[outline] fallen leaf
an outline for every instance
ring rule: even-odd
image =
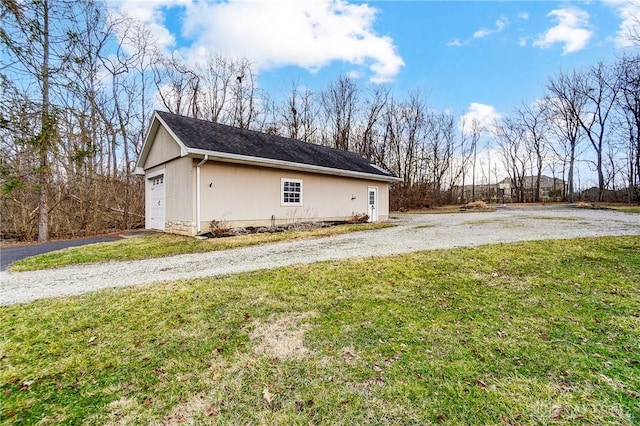
[[[205,410],[205,415],[210,416],[208,417],[217,416],[219,413],[218,409],[217,411],[213,406],[208,406]]]
[[[501,419],[503,423],[511,426],[515,426],[516,424],[513,420],[503,415],[501,415]]]
[[[377,372],[381,372],[385,371],[377,364],[374,364],[373,366],[373,370]]]
[[[349,349],[344,349],[341,355],[345,360],[347,359],[351,359],[356,358],[356,355]]]
[[[560,418],[562,414],[564,411],[564,407],[560,406],[556,406],[553,411],[551,415],[551,418],[556,419]]]
[[[143,403],[143,406],[147,407],[148,406],[153,402],[153,401],[152,397],[147,397]]]
[[[480,385],[483,390],[487,390],[487,386],[486,384],[483,380],[477,379],[476,378],[476,383]]]
[[[91,337],[90,337],[88,341],[88,343],[91,343],[95,341],[96,340],[96,336],[95,335]]]

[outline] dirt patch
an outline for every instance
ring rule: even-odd
[[[316,313],[310,312],[298,314],[292,314],[282,317],[277,318],[271,317],[268,322],[264,323],[254,322],[255,329],[248,336],[253,340],[259,341],[254,348],[254,352],[258,354],[263,354],[283,359],[286,358],[301,358],[311,353],[304,343],[304,334],[310,328],[310,324],[304,323],[306,319],[314,317]]]

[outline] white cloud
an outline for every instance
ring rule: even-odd
[[[622,21],[616,34],[615,42],[618,47],[628,47],[636,45],[640,42],[640,1],[634,0],[604,0],[605,3],[609,4],[617,9],[617,12]]]
[[[519,38],[519,44],[521,47],[525,47],[526,46],[528,41],[528,37],[526,36]]]
[[[533,45],[542,48],[548,48],[556,44],[563,44],[563,55],[576,52],[585,48],[593,33],[589,28],[589,14],[582,10],[575,8],[554,9],[547,15],[557,21],[556,25],[540,35]]]
[[[229,0],[222,2],[191,2],[187,7],[183,22],[183,32],[196,41],[187,52],[207,50],[226,55],[247,58],[259,69],[275,68],[293,65],[316,71],[334,61],[338,61],[369,68],[371,75],[370,80],[377,83],[392,81],[404,64],[390,37],[378,35],[373,28],[378,10],[366,4],[351,4],[345,1],[320,0],[310,1],[288,0],[266,0],[258,1]]]
[[[456,39],[450,42],[446,43],[447,46],[458,47],[464,46],[463,45],[463,43],[458,39]]]
[[[164,17],[160,10],[164,7],[169,7],[184,4],[186,0],[129,0],[123,1],[115,0],[111,0],[106,3],[117,15],[137,20],[145,25],[146,30],[149,31],[152,40],[154,40],[156,47],[163,50],[169,49],[175,45],[175,38],[165,26]]]
[[[483,38],[489,35],[496,33],[502,32],[511,22],[505,17],[503,16],[497,20],[496,19],[495,25],[496,25],[495,29],[482,28],[478,30],[473,34],[472,38]]]
[[[518,14],[518,18],[522,20],[528,20],[529,18],[529,14],[526,12],[521,12]]]
[[[473,132],[474,126],[477,126],[484,131],[493,131],[496,122],[503,116],[497,112],[493,106],[480,103],[471,103],[468,112],[461,116],[461,123],[463,132],[469,134]]]

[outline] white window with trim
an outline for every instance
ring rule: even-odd
[[[281,206],[303,206],[303,181],[299,179],[283,178],[281,180]]]

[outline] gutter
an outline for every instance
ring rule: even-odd
[[[197,230],[197,234],[201,234],[201,166],[208,161],[209,157],[208,154],[205,154],[202,160],[197,164],[196,169],[196,214]]]

